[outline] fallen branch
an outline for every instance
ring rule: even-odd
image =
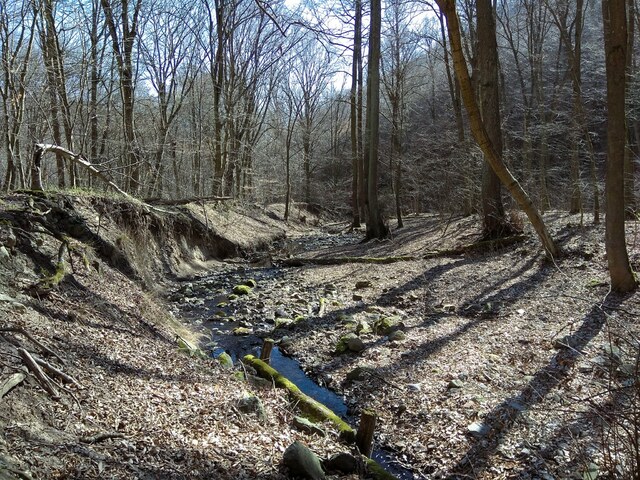
[[[0,332],[18,333],[22,335],[43,351],[59,360],[63,365],[67,362],[61,357],[54,351],[34,338],[27,332],[23,329],[18,327],[0,327]]]
[[[31,373],[35,376],[42,388],[54,399],[60,399],[59,395],[49,378],[44,372],[29,352],[22,348],[17,348],[18,353]]]
[[[494,251],[519,242],[524,240],[528,237],[524,234],[507,237],[481,241],[470,244],[447,249],[432,251],[419,256],[400,256],[378,257],[297,257],[281,260],[283,265],[292,267],[308,265],[319,265],[324,266],[350,264],[350,263],[365,264],[388,264],[402,262],[414,261],[462,255],[473,252],[488,251]]]
[[[50,144],[36,144],[33,157],[32,176],[31,190],[43,191],[41,174],[42,168],[41,169],[42,156],[48,152],[52,152],[86,168],[93,174],[98,177],[119,193],[128,198],[134,200],[131,196],[122,190],[109,178],[92,164],[81,154],[77,154],[63,147]]]
[[[181,199],[174,200],[158,198],[149,198],[144,200],[144,202],[149,204],[156,205],[177,206],[191,203],[200,203],[213,202],[233,200],[233,197],[227,196],[207,196],[203,197],[193,197]]]
[[[25,379],[25,375],[22,373],[15,373],[1,383],[0,384],[0,400],[10,391],[15,387],[21,383]]]
[[[79,388],[83,388],[74,378],[59,369],[47,362],[33,355],[34,360],[46,371],[49,376],[55,377],[59,379],[62,383],[74,385]]]
[[[109,439],[118,438],[124,438],[124,434],[115,432],[105,433],[99,434],[89,437],[84,437],[80,438],[80,442],[89,444],[93,444],[101,442]]]
[[[127,193],[115,184],[111,179],[85,158],[83,154],[77,154],[61,146],[50,144],[35,144],[31,173],[31,190],[38,191],[43,191],[42,178],[42,169],[41,165],[44,154],[51,152],[88,169],[91,173],[99,178],[121,195],[135,203],[140,201]],[[163,213],[171,213],[148,204],[143,202],[143,207],[153,210],[159,211]]]

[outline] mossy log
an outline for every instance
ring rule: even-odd
[[[397,477],[388,472],[379,464],[374,460],[370,458],[366,460],[366,464],[368,476],[368,478],[371,478],[375,480],[397,480]]]
[[[297,404],[298,408],[315,417],[332,422],[338,429],[340,433],[340,438],[349,443],[355,443],[356,439],[356,431],[330,409],[323,404],[305,394],[292,382],[282,375],[276,370],[261,360],[252,355],[246,355],[242,361],[256,369],[258,375],[273,381],[276,386],[287,390],[290,396]],[[368,477],[377,480],[397,480],[396,477],[388,472],[374,460],[369,458],[366,462],[368,473]]]
[[[282,260],[282,265],[290,267],[297,267],[307,265],[318,265],[323,266],[340,265],[353,263],[362,264],[388,264],[400,262],[406,262],[461,255],[473,252],[483,252],[494,251],[519,242],[526,239],[528,235],[521,234],[508,237],[480,241],[469,244],[447,249],[431,251],[419,256],[399,256],[377,257],[359,257],[355,256],[335,257],[317,257],[313,258],[297,257]]]
[[[338,429],[341,438],[350,443],[354,443],[356,433],[354,429],[350,426],[330,409],[323,404],[305,394],[294,384],[276,370],[264,362],[252,355],[247,355],[243,358],[243,362],[255,368],[259,375],[265,378],[272,380],[277,387],[287,390],[290,396],[301,410],[308,414],[323,420],[327,420],[334,424]]]

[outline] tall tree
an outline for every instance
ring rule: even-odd
[[[413,37],[410,23],[416,12],[409,5],[398,0],[393,0],[387,6],[385,18],[385,34],[382,61],[382,80],[390,112],[391,134],[390,143],[389,166],[391,173],[397,222],[397,227],[402,228],[403,224],[401,198],[402,200],[402,181],[403,159],[405,147],[405,125],[407,118],[407,96],[409,71],[411,64],[415,58],[417,43]]]
[[[627,26],[627,20],[625,0],[602,0],[602,10],[605,46],[607,83],[607,108],[608,124],[607,129],[608,153],[606,171],[606,248],[612,290],[626,292],[636,289],[637,283],[629,262],[625,238],[624,177],[624,160],[626,144],[626,123],[625,119]]]
[[[388,235],[388,228],[383,219],[378,198],[378,169],[379,157],[380,85],[381,19],[382,13],[380,0],[371,0],[371,16],[370,23],[367,86],[366,136],[365,157],[367,161],[367,211],[368,209],[366,239],[383,238]]]
[[[354,21],[353,52],[351,70],[350,109],[350,134],[352,169],[351,200],[352,212],[352,227],[360,227],[362,219],[360,213],[362,209],[360,191],[363,180],[363,176],[361,144],[361,95],[358,95],[358,87],[362,74],[362,64],[361,60],[362,52],[362,0],[354,0]]]
[[[475,98],[472,85],[463,51],[462,41],[460,31],[460,24],[457,13],[455,0],[435,0],[446,17],[456,75],[460,84],[461,94],[468,114],[470,126],[473,135],[491,167],[525,213],[529,219],[548,255],[555,256],[559,255],[559,250],[547,229],[541,216],[524,190],[505,165],[501,157],[496,151],[484,126],[478,105]]]
[[[497,155],[501,157],[503,153],[503,147],[498,74],[498,50],[497,46],[495,14],[492,4],[492,0],[476,0],[477,28],[477,74],[479,103],[483,122],[492,145]],[[486,157],[483,167],[481,197],[484,238],[495,238],[499,237],[509,230],[501,195],[501,184],[497,175],[491,167]]]
[[[37,18],[30,1],[25,1],[6,4],[0,11],[0,66],[1,70],[0,97],[2,101],[3,117],[2,127],[7,161],[3,190],[10,190],[26,184],[24,165],[22,161],[22,149],[20,133],[22,129],[25,111],[27,86],[27,78],[36,28],[35,27]]]
[[[111,39],[114,56],[117,64],[119,77],[122,106],[122,120],[125,143],[124,152],[127,163],[126,167],[130,175],[129,182],[129,189],[136,194],[140,188],[142,155],[136,137],[134,121],[135,87],[136,81],[134,63],[134,48],[136,44],[142,0],[120,0],[116,6],[112,0],[100,0],[103,10],[108,31]]]

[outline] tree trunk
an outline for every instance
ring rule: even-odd
[[[629,262],[625,237],[624,178],[624,161],[626,138],[625,111],[627,28],[625,0],[602,0],[602,9],[605,44],[607,87],[607,101],[608,123],[607,131],[608,153],[606,172],[606,250],[612,291],[627,292],[636,288],[637,284]]]
[[[367,222],[366,239],[383,238],[388,235],[388,229],[383,219],[378,200],[378,173],[379,151],[379,124],[380,52],[381,0],[371,0],[371,20],[369,44],[367,91],[366,138],[366,152],[364,156],[368,158],[367,183],[367,205],[368,211]]]
[[[626,218],[633,219],[637,208],[635,194],[635,171],[633,141],[638,142],[639,140],[634,134],[633,122],[638,123],[638,119],[629,119],[630,125],[627,125],[627,144],[625,150],[625,158],[624,162],[625,176],[625,182],[624,186],[625,196],[625,206]],[[635,22],[634,20],[636,12],[635,0],[627,0],[627,11],[628,33],[626,63],[626,68],[627,78],[631,78],[634,73],[634,62],[633,49],[635,42]],[[631,106],[638,108],[637,101],[634,97],[635,105]]]
[[[550,235],[539,213],[521,186],[504,164],[500,155],[496,152],[486,131],[475,98],[462,47],[459,21],[454,0],[436,0],[439,6],[446,16],[454,63],[454,67],[460,84],[461,92],[468,114],[471,131],[494,171],[528,217],[548,255],[557,256],[560,252],[554,241]]]
[[[359,71],[358,66],[361,53],[361,10],[362,12],[361,0],[355,0],[354,42],[354,49],[352,63],[352,73],[350,97],[350,132],[352,167],[352,190],[351,194],[352,214],[352,227],[356,228],[361,226],[359,194],[360,186],[360,154],[358,136],[358,95],[357,97]]]
[[[499,97],[498,68],[498,56],[494,13],[491,0],[476,0],[478,43],[477,47],[478,89],[482,119],[491,143],[497,155],[502,156],[503,149]],[[483,166],[481,198],[483,221],[483,233],[485,238],[497,238],[504,234],[507,229],[507,222],[501,196],[501,185],[498,177],[489,164],[485,155],[485,161]]]

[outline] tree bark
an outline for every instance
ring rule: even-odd
[[[366,239],[383,238],[388,235],[388,228],[383,220],[378,199],[378,173],[379,151],[379,125],[380,53],[381,11],[381,0],[371,0],[371,21],[369,41],[369,47],[367,89],[366,140],[366,151],[365,155],[368,159],[367,184],[367,205],[368,211]]]
[[[495,19],[491,0],[476,0],[478,43],[477,47],[478,89],[482,119],[495,152],[501,157],[503,153],[502,132],[499,99],[498,66],[498,56]],[[507,229],[507,222],[505,218],[505,212],[501,196],[501,184],[498,177],[489,164],[485,155],[485,161],[483,167],[481,196],[484,238],[497,238],[504,234]]]
[[[550,235],[539,213],[526,193],[504,164],[501,157],[496,151],[485,129],[474,94],[465,58],[463,53],[459,21],[454,0],[435,0],[446,17],[456,74],[460,85],[462,97],[467,110],[471,131],[479,146],[485,155],[487,160],[498,177],[525,213],[539,237],[542,244],[548,255],[555,257],[561,252]]]
[[[361,152],[359,148],[358,133],[359,133],[358,124],[358,78],[360,72],[358,66],[361,53],[361,15],[362,9],[361,0],[355,0],[354,39],[354,47],[352,63],[352,73],[350,97],[350,133],[352,164],[352,190],[351,194],[352,212],[352,227],[356,228],[361,226],[359,193],[360,187],[360,174]]]
[[[608,124],[607,128],[608,154],[606,169],[606,250],[612,291],[627,292],[636,288],[637,284],[629,262],[625,238],[624,165],[626,138],[625,112],[626,78],[627,21],[625,0],[602,0],[602,11],[604,32],[607,82],[607,106]]]

